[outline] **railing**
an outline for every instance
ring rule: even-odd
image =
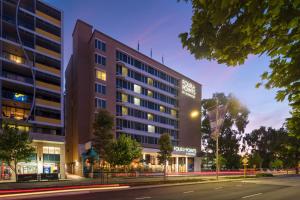
[[[46,88],[52,90],[59,92],[60,92],[60,88],[61,90],[60,86],[55,85],[53,84],[47,83],[40,81],[37,80],[36,83],[37,86],[40,87]]]
[[[59,27],[61,26],[61,22],[58,20],[42,12],[38,10],[36,10],[36,15],[37,15],[51,22]]]
[[[21,76],[11,73],[4,71],[2,73],[2,77],[3,77],[14,80],[26,83],[33,84],[33,80],[30,78],[25,77]]]
[[[60,59],[61,55],[61,54],[46,48],[36,45],[36,50],[37,50],[46,54],[48,54],[56,58]]]
[[[36,98],[36,104],[44,105],[48,106],[57,107],[55,108],[60,108],[61,104],[57,102],[47,100],[38,98]]]
[[[35,31],[40,34],[49,38],[58,42],[62,41],[61,40],[61,38],[60,37],[46,31],[39,28],[36,28]]]
[[[35,66],[39,69],[46,71],[48,71],[57,75],[60,75],[60,70],[56,69],[57,68],[50,67],[46,65],[39,63],[35,63]]]
[[[39,122],[43,122],[53,124],[60,124],[61,122],[61,120],[59,119],[50,118],[39,116],[35,116],[35,120]]]

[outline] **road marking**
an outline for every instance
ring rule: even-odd
[[[217,190],[224,188],[222,187],[217,187],[219,188],[214,188]]]
[[[193,191],[186,191],[182,193],[186,193],[184,194],[195,192]]]
[[[244,199],[245,198],[249,198],[255,196],[262,195],[262,193],[257,193],[255,194],[242,197]]]
[[[134,198],[139,200],[144,199],[151,199],[153,197],[136,197],[138,198]]]

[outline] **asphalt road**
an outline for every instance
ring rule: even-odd
[[[154,188],[144,188],[136,189],[94,192],[84,191],[86,192],[79,193],[59,195],[44,197],[46,196],[36,197],[33,199],[54,200],[97,200],[101,199],[106,200],[140,200],[144,199],[159,200],[197,200],[201,199],[208,200],[219,200],[247,199],[280,200],[278,199],[287,200],[295,200],[300,199],[300,176],[290,176],[288,177],[269,178],[252,180],[217,183],[196,184],[190,185],[173,186]]]

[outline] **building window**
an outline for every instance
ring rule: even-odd
[[[98,54],[95,54],[95,63],[98,64],[105,66],[106,64],[106,58]]]
[[[123,117],[124,115],[128,115],[128,108],[126,107],[122,107],[122,113]]]
[[[124,76],[128,76],[128,69],[126,67],[122,67],[122,75]]]
[[[140,99],[136,97],[134,97],[134,104],[140,106]]]
[[[43,149],[43,154],[60,154],[60,148],[58,147],[44,146]]]
[[[147,115],[147,119],[153,121],[153,118],[154,120],[153,114],[148,113]]]
[[[176,110],[171,109],[171,115],[175,117],[177,116],[177,114]]]
[[[5,117],[14,119],[19,120],[24,120],[28,118],[29,114],[29,110],[27,110],[20,108],[4,106],[2,108],[2,116]]]
[[[148,85],[153,85],[153,79],[149,78],[147,78],[147,81]]]
[[[165,112],[165,107],[163,106],[158,107],[160,108],[160,112]]]
[[[95,107],[97,108],[101,108],[105,109],[106,107],[106,101],[102,99],[96,98],[95,101]]]
[[[104,71],[96,70],[96,78],[103,81],[106,81],[106,72]]]
[[[101,84],[96,83],[95,86],[95,92],[102,94],[104,94],[105,96],[106,92],[106,86]]]
[[[141,86],[134,84],[134,92],[135,92],[140,94],[141,92]]]
[[[147,94],[149,97],[153,97],[153,92],[149,90],[148,89]]]
[[[128,95],[124,94],[121,95],[122,99],[122,102],[128,102]]]
[[[148,125],[148,132],[154,133],[155,131],[155,126],[151,125]]]
[[[24,62],[23,58],[12,54],[9,54],[9,60],[13,61],[14,62],[19,64],[24,63]]]
[[[96,48],[105,52],[106,50],[106,43],[103,42],[97,39],[95,39],[95,48]]]

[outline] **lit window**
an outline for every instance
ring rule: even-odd
[[[128,95],[124,94],[122,94],[122,102],[128,102]]]
[[[60,148],[58,147],[44,146],[43,149],[43,154],[60,154]]]
[[[154,133],[155,131],[155,127],[152,125],[148,125],[148,132]]]
[[[153,97],[153,92],[149,90],[148,90],[147,94],[149,97]]]
[[[160,106],[160,112],[165,112],[165,107],[164,106]]]
[[[17,56],[15,55],[9,54],[9,60],[13,61],[14,62],[19,64],[24,62],[22,58],[22,57]]]
[[[141,92],[141,86],[134,84],[134,92],[135,92],[140,94]]]
[[[177,114],[176,110],[171,109],[171,115],[175,117],[177,116]]]
[[[147,82],[149,85],[153,85],[153,79],[149,78],[147,78]]]
[[[134,104],[140,106],[140,99],[135,97],[134,98]]]
[[[122,107],[122,115],[128,115],[128,108],[126,107]]]
[[[100,80],[106,81],[106,72],[98,70],[96,70],[96,78]]]
[[[148,120],[149,120],[153,121],[154,117],[153,118],[153,114],[148,113],[147,116]]]
[[[128,76],[128,69],[126,67],[122,67],[122,75],[124,76]]]

